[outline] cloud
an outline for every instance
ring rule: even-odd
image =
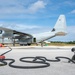
[[[29,29],[41,28],[41,26],[36,25],[32,25],[20,24],[0,24],[0,26],[8,28],[15,30],[21,30],[19,31]]]
[[[73,10],[69,13],[71,14],[75,14],[75,10]]]
[[[17,29],[15,28],[19,29],[18,28],[21,30],[29,29],[40,28],[40,26],[34,25],[26,25],[20,24],[16,24],[14,28]]]
[[[34,34],[38,33],[36,34],[48,31],[51,31],[49,30],[53,28],[50,27],[37,25],[33,25],[21,24],[10,24],[12,23],[8,24],[4,23],[5,24],[1,23],[0,26],[3,27],[4,27],[15,30],[22,32],[28,33],[30,34]]]
[[[22,7],[21,5],[19,5],[16,1],[12,1],[12,0],[11,1],[7,0],[3,2],[3,1],[0,3],[0,15],[10,15],[11,14],[21,13],[24,12],[23,8]],[[5,2],[6,2],[6,5]],[[2,3],[2,5],[1,4]],[[6,1],[7,1],[7,2]],[[8,1],[9,1],[9,2]],[[8,3],[7,2],[8,2]],[[4,4],[3,3],[4,3]]]
[[[20,4],[18,0],[13,0],[9,1],[11,0],[7,0],[5,1],[1,1],[0,4],[0,14],[24,14],[22,13],[28,14],[35,13],[39,11],[41,9],[45,8],[46,3],[42,0],[39,0],[30,4],[30,2],[27,7],[25,6],[23,6],[25,5],[21,3]]]
[[[34,13],[41,9],[45,8],[46,3],[43,2],[45,1],[38,1],[34,3],[30,5],[30,6],[27,11],[29,12],[27,13]]]

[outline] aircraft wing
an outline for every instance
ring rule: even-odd
[[[27,33],[21,32],[14,30],[8,28],[0,27],[0,31],[2,31],[2,30],[6,32],[4,33],[10,33],[17,34],[21,36],[27,36],[31,37],[33,36]]]
[[[0,30],[9,31],[13,31],[13,30],[8,28],[2,27],[0,27]]]

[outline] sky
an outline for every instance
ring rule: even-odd
[[[68,34],[65,36],[59,37],[55,37],[49,40],[52,41],[74,41],[75,39],[75,0],[0,0],[0,26],[9,28],[20,31],[27,33],[33,34],[38,33],[46,32],[52,30],[52,29],[54,26],[59,16],[59,15],[64,14],[66,17],[67,28]]]

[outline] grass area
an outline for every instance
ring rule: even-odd
[[[47,45],[52,46],[75,46],[75,44],[71,44],[63,43],[50,43]]]
[[[75,44],[71,44],[63,43],[44,43],[45,46],[75,46]],[[31,44],[31,46],[36,46],[36,44]],[[40,44],[39,42],[38,46],[42,45]]]

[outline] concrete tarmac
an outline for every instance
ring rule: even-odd
[[[73,52],[71,52],[71,48],[73,47],[42,47],[44,48],[40,47],[12,47],[12,51],[8,53],[4,56],[6,56],[6,58],[10,58],[15,59],[15,61],[14,65],[24,66],[27,65],[25,66],[29,65],[27,66],[31,65],[35,65],[33,64],[27,64],[23,62],[21,62],[18,60],[22,57],[31,57],[29,56],[33,57],[38,56],[43,56],[47,58],[48,59],[55,59],[56,56],[60,56],[72,58],[73,54]],[[50,64],[50,66],[45,68],[33,69],[18,69],[10,67],[9,66],[9,65],[4,66],[0,66],[0,75],[75,75],[75,64],[71,63],[68,63],[68,60],[64,59],[63,60],[62,58],[60,62],[49,62]],[[0,54],[4,52],[10,50],[7,48],[0,48]],[[7,61],[8,63],[11,61]]]

